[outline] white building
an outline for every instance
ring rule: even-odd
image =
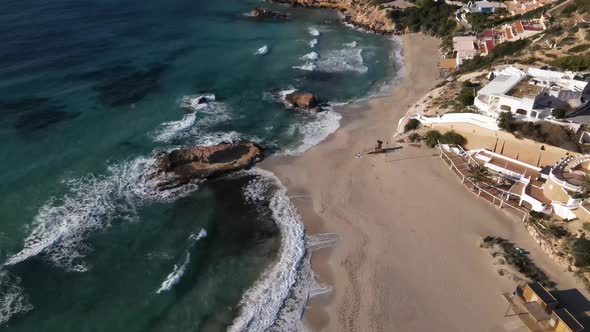
[[[517,117],[532,121],[544,118],[551,115],[552,111],[564,103],[568,103],[573,106],[579,105],[582,92],[588,83],[574,79],[575,73],[567,72],[563,73],[535,68],[529,68],[526,73],[514,67],[508,67],[502,70],[496,71],[491,74],[492,80],[484,87],[478,93],[474,103],[483,115],[496,118],[502,112],[511,112]]]

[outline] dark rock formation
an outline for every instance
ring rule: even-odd
[[[173,188],[187,183],[193,180],[214,178],[225,174],[248,168],[262,159],[263,148],[256,144],[248,142],[241,142],[237,143],[223,143],[212,146],[199,146],[183,149],[179,149],[168,152],[160,152],[156,154],[156,174],[166,174],[166,180],[158,183],[157,188],[161,190]]]
[[[317,106],[319,102],[319,98],[313,94],[301,91],[295,91],[285,96],[285,100],[290,104],[295,107],[309,109],[313,109]]]
[[[288,15],[279,12],[271,11],[261,7],[257,7],[252,10],[251,14],[253,17],[262,18],[280,19],[284,19],[288,18]]]

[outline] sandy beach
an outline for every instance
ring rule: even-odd
[[[294,199],[309,234],[334,233],[339,239],[335,247],[314,252],[311,265],[321,283],[333,286],[333,292],[312,299],[304,317],[305,324],[315,331],[522,331],[520,321],[516,317],[504,318],[507,304],[500,294],[513,291],[516,284],[497,273],[489,253],[479,247],[480,239],[488,235],[501,236],[530,251],[530,257],[562,288],[584,287],[569,273],[565,273],[538,248],[521,223],[467,191],[439,157],[436,150],[393,143],[391,137],[408,107],[437,84],[435,77],[439,43],[435,38],[415,34],[403,36],[404,77],[389,97],[378,98],[341,109],[343,120],[341,128],[325,141],[299,157],[279,157],[266,160],[259,166],[275,173],[287,187],[291,196],[303,196]],[[396,150],[385,155],[364,155],[362,159],[356,159],[355,154],[372,148],[379,138]]]

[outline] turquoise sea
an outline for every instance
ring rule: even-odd
[[[0,20],[0,231],[0,331],[280,331],[296,329],[310,286],[303,226],[282,185],[272,174],[256,169],[217,180],[191,184],[170,192],[158,192],[152,188],[156,179],[146,177],[156,151],[201,144],[208,145],[226,141],[251,140],[267,146],[267,156],[300,154],[338,128],[340,116],[332,107],[386,91],[400,67],[395,58],[401,46],[390,38],[364,33],[345,26],[336,12],[272,5],[252,0],[93,0],[4,0]],[[286,109],[281,97],[292,88],[306,90],[321,96],[326,111],[316,114]],[[257,19],[246,14],[259,4],[291,15],[286,21]],[[195,99],[207,94],[209,103],[196,106]]]

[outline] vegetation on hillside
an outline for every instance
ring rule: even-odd
[[[444,39],[450,39],[457,27],[457,23],[453,18],[454,13],[458,7],[449,5],[443,2],[436,2],[433,0],[416,0],[416,6],[406,8],[402,10],[397,10],[390,12],[390,18],[396,23],[401,24],[411,32],[422,32],[431,34]]]
[[[457,71],[456,73],[460,74],[488,68],[506,57],[513,56],[519,53],[528,47],[531,41],[525,39],[512,42],[505,42],[497,45],[495,49],[486,56],[476,56],[472,59],[465,61]]]
[[[536,123],[525,121],[517,120],[511,112],[503,112],[498,118],[498,126],[503,130],[511,133],[516,136],[533,140],[538,142],[560,147],[566,147],[572,150],[578,151],[581,149],[576,139],[575,134],[564,127],[556,124],[541,121]]]
[[[590,52],[580,55],[574,55],[563,57],[558,58],[552,61],[551,64],[556,67],[560,68],[564,70],[579,71],[583,71],[590,70]]]
[[[454,144],[463,146],[467,143],[467,139],[454,131],[450,131],[443,134],[436,130],[430,130],[425,134],[424,139],[427,146],[432,148],[436,146],[439,142],[443,144]]]

